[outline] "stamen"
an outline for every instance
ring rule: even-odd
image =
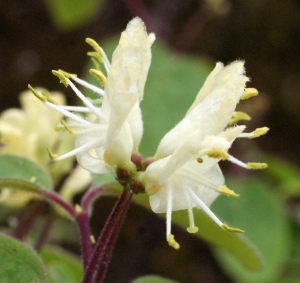
[[[61,105],[60,107],[63,109],[70,111],[77,112],[85,113],[89,113],[92,111],[89,108],[80,106],[65,106]]]
[[[87,125],[90,125],[91,123],[84,119],[79,116],[76,115],[64,109],[60,106],[58,106],[49,102],[45,101],[44,103],[48,106],[55,110],[59,112],[63,115],[79,123]]]
[[[241,100],[245,100],[258,95],[258,93],[257,89],[253,88],[246,88],[244,93],[241,97]]]
[[[76,87],[68,78],[68,82],[70,86],[76,94],[83,102],[92,112],[100,118],[107,120],[106,116],[89,101]]]
[[[212,148],[208,153],[207,151],[207,156],[211,158],[221,159],[224,160],[228,158],[229,156],[229,154],[225,151],[218,148]]]
[[[72,134],[75,132],[68,126],[64,120],[61,121],[63,122],[61,122],[65,129]]]
[[[64,84],[65,87],[69,86],[68,85],[69,79],[65,76],[63,71],[59,70],[58,71],[54,70],[52,70],[53,75],[57,76],[59,78],[60,82],[60,83]]]
[[[265,134],[269,131],[269,128],[267,127],[261,127],[263,128],[258,128],[254,131],[250,133],[242,133],[237,137],[240,138],[248,138],[250,139],[259,137]]]
[[[197,203],[204,212],[215,222],[218,226],[223,227],[223,224],[217,217],[209,208],[196,194],[192,189],[188,188],[187,187],[188,192],[193,199],[193,200],[197,202]]]
[[[222,226],[223,229],[229,232],[234,233],[245,233],[245,231],[238,228],[234,228],[230,227],[226,224],[224,223]]]
[[[172,247],[177,250],[181,247],[180,246],[176,241],[174,238],[174,235],[172,234],[168,234],[167,239],[168,244]]]
[[[232,117],[231,119],[228,123],[229,127],[230,126],[238,122],[238,121],[245,120],[251,120],[251,117],[247,114],[243,112],[234,112]]]
[[[267,168],[269,166],[265,163],[254,163],[248,162],[250,163],[245,163],[232,156],[229,156],[228,161],[232,162],[233,163],[246,169],[249,169],[258,170]]]
[[[72,77],[73,80],[84,87],[91,90],[96,93],[102,96],[106,95],[104,90],[93,85],[77,77]]]
[[[37,98],[43,102],[46,102],[47,101],[47,97],[46,97],[42,94],[40,94],[34,90],[34,88],[29,84],[28,83],[28,87],[31,91]]]
[[[194,217],[191,204],[190,200],[190,196],[189,198],[187,191],[186,193],[186,190],[184,190],[186,198],[188,205],[188,209],[189,223],[189,227],[187,229],[188,232],[194,234],[198,231],[198,227],[196,227],[194,221]]]
[[[265,163],[247,163],[247,168],[249,169],[258,170],[267,168],[269,166]]]
[[[196,159],[198,163],[203,163],[203,159],[202,158],[198,158]]]
[[[102,60],[98,60],[102,63],[103,61],[106,70],[108,72],[110,69],[110,63],[105,53],[101,47],[100,47],[96,41],[90,38],[86,38],[86,41],[89,45],[93,47],[96,52],[97,53],[99,54]],[[88,55],[90,55],[89,53]]]
[[[166,213],[167,223],[166,232],[168,238],[169,233],[170,235],[171,233],[171,225],[172,209],[172,188],[168,187],[167,188],[167,215]]]
[[[58,155],[51,152],[49,148],[47,148],[49,155],[51,159],[60,160],[62,160],[75,155],[81,152],[89,150],[89,149],[94,147],[98,144],[100,140],[98,138],[97,140],[93,140],[65,154],[58,157]]]
[[[47,151],[49,156],[52,160],[54,160],[58,158],[58,154],[56,154],[52,153],[52,152],[49,147],[47,147]]]
[[[208,179],[200,175],[196,174],[193,170],[187,169],[186,168],[180,172],[177,173],[180,175],[186,178],[191,181],[196,182],[194,183],[200,184],[210,189],[220,192],[220,186],[213,183]]]
[[[226,188],[228,187],[224,185],[220,187],[218,191],[220,193],[228,196],[239,197],[240,195],[235,193],[234,191],[229,189],[230,188]]]
[[[102,86],[105,86],[106,84],[107,79],[106,78],[103,73],[100,70],[92,69],[88,72],[93,75],[98,79]]]
[[[180,247],[180,246],[176,241],[173,234],[171,234],[171,226],[172,208],[172,204],[173,198],[172,193],[172,189],[171,187],[167,187],[167,213],[166,217],[167,217],[166,229],[166,233],[167,241],[169,245],[176,249],[179,249]]]

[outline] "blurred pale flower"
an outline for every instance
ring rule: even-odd
[[[225,67],[219,62],[207,79],[192,105],[183,120],[164,136],[159,145],[152,163],[148,166],[144,174],[144,181],[146,190],[150,196],[150,205],[154,212],[167,214],[167,239],[170,245],[176,248],[180,248],[171,232],[171,217],[172,211],[187,209],[189,216],[190,226],[187,231],[194,234],[198,229],[194,224],[194,218],[192,208],[197,207],[201,209],[206,213],[221,227],[231,232],[242,232],[241,230],[229,227],[218,219],[209,208],[211,204],[221,193],[230,196],[239,196],[224,185],[224,178],[218,164],[219,160],[226,159],[245,168],[252,169],[260,169],[265,168],[267,164],[257,163],[250,163],[246,164],[229,155],[227,152],[234,140],[240,137],[254,138],[267,132],[267,128],[258,129],[252,133],[242,133],[246,126],[235,126],[227,128],[228,125],[246,118],[241,113],[237,114],[234,111],[239,100],[248,98],[257,95],[256,89],[244,89],[248,79],[244,74],[244,62],[236,61]]]
[[[52,131],[58,119],[62,119],[62,115],[56,111],[39,103],[29,90],[21,93],[19,97],[22,109],[13,108],[3,111],[0,117],[0,140],[1,142],[0,153],[6,153],[26,157],[42,166],[52,174],[54,182],[58,181],[62,175],[71,170],[72,164],[72,159],[67,160],[61,164],[57,163],[49,162],[49,157],[45,149],[50,146],[55,147],[61,152],[72,149],[73,141],[71,137],[63,137],[65,134]],[[21,191],[13,191],[8,189],[1,192],[1,200],[7,204],[16,207],[24,205],[28,200],[32,199],[33,196]],[[63,94],[58,92],[51,92],[48,99],[53,99],[61,104],[65,104],[65,98]],[[43,88],[37,88],[38,91],[45,92]]]
[[[59,119],[62,119],[62,115],[46,106],[41,104],[33,97],[31,92],[28,90],[20,94],[20,101],[22,109],[13,108],[5,110],[0,117],[0,134],[1,142],[0,153],[9,153],[26,157],[38,163],[51,172],[55,179],[58,179],[59,177],[70,169],[72,160],[68,160],[62,164],[50,164],[48,155],[44,148],[50,147],[56,147],[61,152],[70,149],[72,146],[72,139],[68,138],[62,138],[62,133],[54,132],[53,128]],[[65,99],[62,93],[56,92],[51,92],[49,98],[53,99],[61,104],[65,104]],[[44,89],[38,89],[38,91],[44,92]]]

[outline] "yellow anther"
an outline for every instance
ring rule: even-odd
[[[64,84],[66,88],[68,85],[68,80],[67,78],[62,71],[58,70],[59,71],[53,70],[52,71],[53,75],[57,76],[60,80],[60,83]]]
[[[86,43],[87,43],[96,51],[94,52],[87,52],[88,56],[93,57],[97,59],[102,63],[104,62],[103,58],[101,54],[102,52],[101,53],[101,49],[100,47],[96,41],[90,38],[86,38]]]
[[[264,163],[247,163],[247,168],[250,169],[257,170],[264,169],[268,167],[268,164]]]
[[[50,96],[46,91],[43,91],[41,92],[44,97],[45,97],[47,101],[52,103],[53,104],[57,105],[57,104]]]
[[[96,59],[92,57],[91,59],[94,65],[95,69],[100,70],[101,70],[100,66]]]
[[[88,52],[87,55],[93,58],[98,59],[99,62],[102,63],[104,62],[102,55],[96,52]]]
[[[106,84],[107,79],[106,78],[103,73],[99,70],[93,69],[92,68],[89,72],[97,78],[102,86],[105,86]]]
[[[50,148],[47,147],[47,151],[49,155],[49,156],[52,160],[56,160],[54,159],[58,158],[58,155],[51,152]]]
[[[251,132],[251,136],[249,136],[250,140],[252,138],[256,138],[261,136],[265,134],[269,131],[269,128],[267,127],[263,127],[261,128],[257,128],[255,131]]]
[[[29,84],[28,83],[28,87],[31,91],[37,98],[43,102],[46,102],[47,101],[47,97],[46,97],[42,94],[40,94],[34,90],[34,88]]]
[[[92,244],[95,244],[96,242],[94,235],[90,235],[90,240]]]
[[[230,227],[226,224],[224,223],[222,226],[223,229],[229,232],[234,233],[245,233],[245,231],[238,228],[234,228]]]
[[[61,73],[67,78],[77,77],[77,74],[73,74],[62,70],[61,69],[57,70]]]
[[[228,196],[239,197],[239,194],[237,194],[232,190],[230,190],[227,186],[223,185],[224,186],[220,186],[219,190],[216,190],[220,193]]]
[[[234,112],[232,117],[228,124],[228,125],[232,125],[238,122],[238,121],[245,120],[251,120],[251,117],[247,114],[243,112]]]
[[[76,213],[81,213],[83,211],[81,206],[79,204],[75,204],[75,209]]]
[[[192,234],[194,234],[199,230],[198,227],[188,227],[187,229],[187,233],[188,232]]]
[[[208,152],[207,155],[207,156],[211,158],[215,158],[224,160],[228,158],[229,156],[229,154],[225,151],[218,148],[214,148]]]
[[[177,250],[180,248],[180,245],[175,241],[174,236],[173,234],[169,234],[167,237],[167,241],[170,246]]]
[[[94,40],[90,38],[86,38],[86,43],[88,43],[96,52],[101,54],[101,49],[98,43]]]
[[[244,93],[241,97],[241,100],[245,100],[258,95],[258,93],[257,89],[253,88],[246,88]]]
[[[203,163],[203,159],[202,158],[198,158],[196,159],[198,163]]]
[[[62,122],[61,122],[65,129],[72,134],[75,132],[67,125],[67,124],[63,119]]]

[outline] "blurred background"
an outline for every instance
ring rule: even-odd
[[[12,107],[19,107],[18,94],[27,88],[27,84],[63,91],[70,103],[76,103],[76,99],[69,89],[64,89],[50,71],[59,68],[85,77],[88,64],[86,53],[89,49],[85,42],[86,37],[95,38],[110,54],[117,43],[116,39],[133,17],[138,16],[145,22],[148,32],[155,32],[157,39],[153,53],[153,65],[146,86],[145,101],[152,96],[157,100],[142,105],[146,127],[145,140],[142,145],[142,152],[147,155],[153,153],[161,136],[181,119],[209,72],[217,61],[228,63],[238,59],[245,60],[246,71],[251,80],[248,86],[258,88],[260,95],[240,104],[239,110],[247,112],[253,119],[246,125],[250,130],[267,125],[271,129],[268,134],[254,141],[238,142],[230,152],[243,160],[269,162],[269,168],[263,172],[246,172],[228,164],[223,166],[232,189],[242,194],[245,186],[245,196],[240,205],[228,204],[232,200],[219,201],[212,207],[218,213],[249,231],[249,237],[261,250],[266,259],[267,272],[246,273],[228,262],[226,256],[212,248],[208,243],[186,234],[178,228],[178,238],[188,244],[179,252],[172,251],[165,243],[164,235],[165,221],[133,204],[121,235],[105,282],[127,282],[141,275],[155,273],[183,282],[300,282],[300,276],[297,271],[300,266],[299,230],[300,172],[297,165],[300,159],[299,141],[300,133],[300,0],[158,0],[1,0],[0,5],[0,103],[1,110]],[[95,212],[92,221],[96,235],[100,230],[105,214]],[[164,117],[157,113],[162,106],[171,118],[164,123]],[[103,213],[112,201],[98,204]],[[152,114],[158,115],[159,130]],[[243,215],[242,219],[236,219],[236,214]],[[160,69],[167,64],[170,68]]]

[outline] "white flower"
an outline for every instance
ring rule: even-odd
[[[96,50],[88,54],[93,57],[97,69],[92,69],[91,73],[99,79],[104,89],[96,87],[78,78],[74,75],[59,70],[53,72],[66,86],[70,86],[85,105],[84,107],[62,106],[55,105],[44,95],[40,95],[30,87],[36,96],[46,104],[61,113],[68,118],[67,123],[63,121],[63,125],[71,132],[77,135],[74,150],[59,157],[49,151],[51,157],[57,160],[65,159],[76,154],[79,164],[85,169],[94,173],[114,173],[115,168],[127,168],[132,166],[131,155],[137,153],[143,130],[143,126],[139,104],[143,97],[144,87],[151,60],[151,46],[155,39],[153,34],[147,34],[144,24],[140,18],[134,18],[128,25],[126,29],[121,35],[119,44],[113,54],[111,65],[100,45],[91,39],[85,40]],[[99,95],[101,106],[97,105],[98,101],[91,101],[85,97],[71,80],[85,87],[92,90]],[[107,79],[100,70],[99,63],[103,63],[107,74]],[[81,117],[80,113],[88,113],[87,118]]]
[[[171,232],[171,217],[172,211],[187,209],[189,216],[190,226],[187,230],[193,234],[199,229],[195,226],[192,208],[197,207],[201,209],[206,213],[221,227],[232,232],[242,232],[241,230],[229,227],[218,219],[209,208],[212,202],[221,194],[232,196],[239,196],[224,185],[224,178],[218,164],[221,159],[226,159],[243,167],[251,169],[258,169],[265,168],[267,164],[255,163],[246,164],[229,155],[227,152],[234,140],[239,137],[253,138],[266,133],[268,129],[264,128],[258,129],[252,133],[242,133],[246,126],[234,126],[227,129],[227,125],[232,123],[232,116],[236,117],[234,122],[246,118],[242,115],[235,115],[234,111],[239,100],[248,98],[257,95],[257,90],[244,88],[248,79],[244,74],[244,62],[236,61],[225,67],[221,63],[217,63],[216,67],[209,76],[183,120],[164,136],[159,145],[153,161],[146,169],[143,180],[147,191],[150,196],[150,205],[155,213],[167,213],[167,242],[177,250],[179,246]]]

